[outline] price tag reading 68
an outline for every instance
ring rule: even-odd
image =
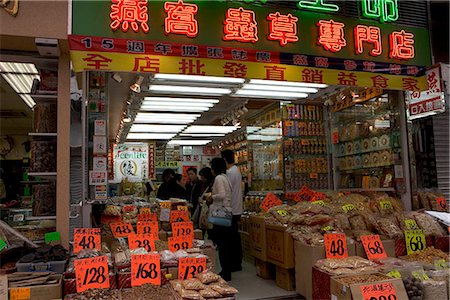
[[[83,250],[90,249],[95,249],[100,250],[101,246],[100,228],[75,228],[74,231],[74,248],[73,252],[76,254]]]
[[[405,230],[405,239],[406,243],[407,253],[409,255],[415,252],[424,250],[426,247],[426,241],[425,236],[423,232],[423,230]]]
[[[369,235],[365,236],[361,236],[361,240],[368,258],[371,260],[381,258],[386,258],[387,256],[383,245],[379,235]]]
[[[185,280],[191,278],[193,278],[196,274],[201,273],[206,270],[206,258],[180,258],[179,261],[179,265],[178,270],[179,268],[178,279],[181,280]]]
[[[324,237],[325,246],[326,254],[326,258],[344,258],[348,257],[347,243],[345,234],[325,234]]]
[[[89,289],[102,288],[108,289],[110,285],[109,280],[108,261],[106,256],[100,256],[98,257],[74,260],[75,273],[76,277],[76,289],[78,293],[82,292]]]
[[[141,255],[131,255],[131,284],[133,287],[138,286],[149,283],[155,285],[161,285],[160,257],[159,254],[145,254]]]

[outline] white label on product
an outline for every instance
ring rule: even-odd
[[[96,171],[106,171],[107,169],[107,157],[102,157],[98,156],[100,157],[94,157],[93,160],[93,170]]]
[[[398,178],[402,178],[404,177],[403,174],[403,169],[402,165],[396,165],[394,166],[395,178],[400,179]]]
[[[107,172],[105,171],[90,171],[89,174],[89,185],[95,185],[93,186],[100,185],[107,185]]]
[[[374,123],[375,128],[390,128],[390,120],[375,120],[375,125]]]
[[[13,220],[15,222],[20,222],[24,221],[24,215],[22,214],[16,214],[18,215],[14,215]]]
[[[94,133],[94,135],[103,136],[107,135],[106,134],[106,120],[95,120]]]
[[[106,154],[107,152],[107,141],[106,136],[94,136],[93,139],[93,154]]]

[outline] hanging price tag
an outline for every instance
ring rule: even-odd
[[[345,234],[325,234],[324,237],[325,246],[326,254],[326,258],[344,258],[348,257],[347,243]]]
[[[170,222],[183,222],[189,221],[189,213],[188,211],[176,210],[171,210],[170,213]]]
[[[189,221],[187,222],[178,222],[172,223],[172,235],[173,237],[188,236],[192,237],[193,240],[194,236],[193,222]]]
[[[160,202],[160,207],[162,208],[171,209],[172,205],[172,202],[167,202],[168,201],[164,202]]]
[[[391,201],[387,200],[382,200],[384,201],[380,201],[380,208],[383,210],[393,209],[393,207]]]
[[[445,201],[445,197],[436,197],[436,200],[438,211],[448,211],[448,205],[446,199]]]
[[[191,278],[193,278],[196,274],[201,273],[206,270],[206,258],[180,258],[179,260],[178,271],[178,279],[181,280],[185,280]]]
[[[138,222],[145,221],[153,221],[157,222],[157,217],[156,213],[140,213],[142,214],[138,214],[137,219]]]
[[[131,224],[132,223],[120,222],[118,223],[111,223],[110,226],[112,233],[115,238],[126,237],[130,234],[134,233],[134,230]]]
[[[396,269],[392,269],[388,274],[387,272],[387,276],[394,278],[401,278],[401,273]]]
[[[147,252],[150,252],[155,251],[155,241],[153,235],[149,234],[130,234],[128,237],[129,250],[133,250],[139,248],[145,248]]]
[[[436,269],[437,270],[442,270],[449,269],[449,267],[447,261],[444,259],[438,259],[440,260],[436,260],[434,261],[434,265]]]
[[[366,253],[369,260],[372,260],[382,258],[386,258],[387,256],[383,245],[379,235],[369,235],[365,236],[361,236],[361,240],[363,244]]]
[[[141,254],[137,255],[131,255],[131,284],[133,287],[142,285],[146,284],[161,285],[161,275],[160,258],[159,254]],[[152,295],[147,295],[150,297]]]
[[[398,299],[397,296],[395,288],[392,282],[387,282],[389,283],[379,283],[368,285],[366,285],[360,286],[360,290],[362,295],[362,299],[367,300],[383,300],[387,299],[391,300]]]
[[[31,298],[31,293],[30,288],[11,288],[9,292],[10,297],[8,298],[11,300],[27,300]],[[7,297],[6,299],[8,299]]]
[[[420,269],[416,270],[411,272],[411,273],[413,277],[422,281],[425,281],[430,280],[429,276],[425,273],[424,269]]]
[[[140,234],[152,234],[155,240],[159,240],[159,231],[158,222],[154,221],[150,221],[152,222],[138,222],[137,225],[137,233]]]
[[[182,211],[188,211],[188,207],[184,205],[180,206],[181,205],[177,206],[177,210]]]
[[[405,233],[405,237],[407,253],[409,255],[415,252],[424,250],[426,247],[426,241],[425,236],[423,232],[423,230],[405,230],[404,233]]]
[[[407,219],[404,221],[406,226],[409,230],[418,230],[419,228],[415,220],[411,219]]]
[[[82,292],[89,289],[102,288],[108,289],[110,285],[109,278],[108,265],[108,261],[106,256],[101,256],[92,258],[80,259],[74,261],[76,280],[76,289],[78,293]]]
[[[295,194],[294,201],[298,202],[303,201],[312,201],[314,196],[315,196],[315,192],[309,189],[309,188],[305,186],[304,185],[296,195]]]
[[[264,200],[261,204],[260,206],[264,211],[268,211],[271,207],[282,205],[283,203],[281,200],[272,193],[268,193]]]
[[[101,241],[100,228],[75,228],[74,231],[74,248],[73,252],[76,254],[83,250],[89,249],[93,249],[100,250],[101,248]]]
[[[342,206],[343,211],[347,213],[351,212],[351,211],[355,210],[355,206],[352,204],[346,204]]]
[[[169,250],[173,252],[175,252],[181,250],[185,250],[193,247],[193,238],[188,236],[183,236],[179,237],[170,237],[168,238],[168,242]]]

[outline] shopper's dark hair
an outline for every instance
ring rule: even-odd
[[[212,173],[211,168],[207,167],[203,167],[199,172],[199,175],[206,179],[206,180],[208,183],[212,183],[214,180],[213,174]]]
[[[232,150],[226,149],[228,150],[223,150],[221,153],[221,157],[229,164],[234,164],[235,162],[234,152]]]
[[[162,174],[163,181],[165,181],[166,177],[168,177],[170,175],[175,176],[176,174],[174,170],[172,169],[165,169]]]
[[[177,182],[181,181],[183,178],[184,177],[180,174],[175,174],[174,176],[174,180]]]
[[[225,174],[227,169],[226,166],[225,160],[217,157],[218,158],[213,158],[211,161],[211,168],[214,172],[216,175],[216,176],[220,174]]]
[[[195,175],[196,173],[197,175],[197,169],[193,167],[189,167],[191,168],[188,168],[186,172],[188,173],[189,171],[193,171]]]

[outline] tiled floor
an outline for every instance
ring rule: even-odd
[[[273,299],[284,299],[287,297],[289,297],[285,299],[296,299],[295,297],[292,298],[288,296],[296,296],[296,291],[292,292],[279,288],[276,284],[274,280],[266,280],[261,278],[256,275],[256,271],[255,266],[247,262],[243,262],[243,271],[232,273],[232,279],[230,285],[238,289],[239,293],[237,296],[237,300],[253,300],[270,298]]]

